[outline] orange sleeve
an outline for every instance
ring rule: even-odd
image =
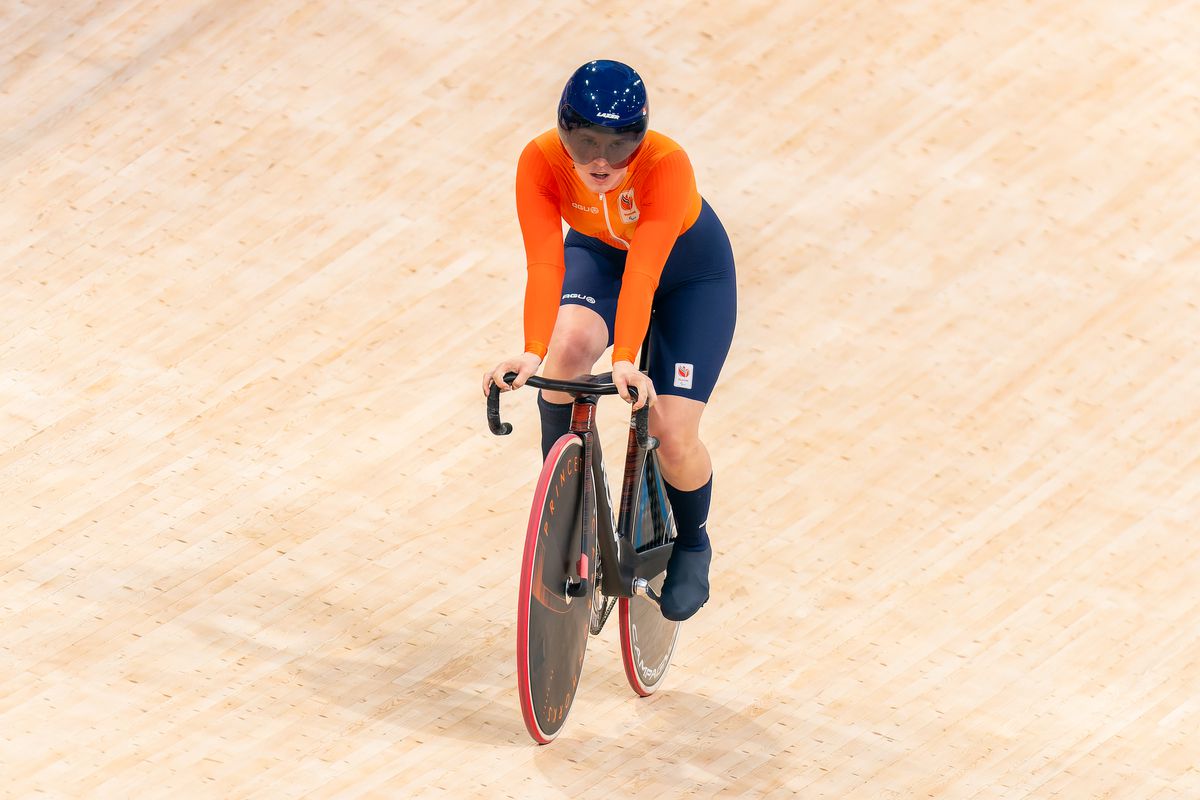
[[[527,260],[527,278],[524,305],[525,352],[531,352],[544,359],[557,316],[565,270],[558,187],[548,161],[535,142],[530,141],[518,160],[516,187],[516,204]]]
[[[648,327],[653,297],[667,259],[683,227],[691,201],[696,193],[695,177],[689,160],[684,150],[676,150],[666,156],[653,167],[639,193],[639,218],[629,249],[617,306],[612,361],[634,361]]]

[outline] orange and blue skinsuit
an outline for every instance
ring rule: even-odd
[[[669,255],[677,238],[694,224],[700,214],[702,202],[687,155],[675,142],[656,132],[648,132],[619,186],[599,196],[584,186],[554,129],[531,141],[518,162],[517,208],[527,255],[528,279],[525,301],[526,351],[545,357],[555,321],[565,269],[561,219],[579,233],[628,252],[615,320],[613,360],[634,361],[648,324],[654,294]]]
[[[733,255],[721,223],[698,192],[690,160],[677,142],[650,130],[629,162],[621,184],[600,196],[584,185],[554,128],[530,141],[518,160],[516,191],[517,210],[527,257],[528,274],[524,307],[525,350],[545,358],[560,304],[573,303],[590,306],[606,320],[613,346],[612,360],[634,362],[647,330],[653,306],[655,314],[650,375],[659,393],[678,394],[706,402],[731,342],[736,313]],[[564,247],[562,220],[570,226]],[[689,373],[681,379],[679,368]]]
[[[554,129],[534,139],[521,154],[517,174],[517,209],[527,255],[528,279],[525,300],[525,350],[545,358],[560,304],[585,304],[605,320],[613,349],[612,360],[634,362],[649,325],[649,375],[657,392],[707,403],[730,346],[736,320],[736,290],[733,253],[722,224],[698,192],[690,161],[678,144],[650,130],[631,158],[620,185],[599,196],[583,183]],[[711,553],[706,528],[712,488],[711,476],[705,485],[685,491],[664,483],[676,524],[677,537],[663,586],[663,613],[671,619],[686,619],[708,595],[706,574]],[[571,406],[551,403],[539,394],[543,459],[569,426]],[[571,226],[563,239],[563,219]]]

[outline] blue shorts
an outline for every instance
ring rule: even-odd
[[[736,289],[733,253],[724,227],[706,201],[695,224],[677,239],[666,262],[653,302],[649,350],[649,375],[658,394],[685,397],[707,403],[728,352],[736,323]],[[608,344],[612,346],[617,304],[627,252],[570,229],[565,238],[565,274],[561,304],[579,304],[600,314],[608,328]]]

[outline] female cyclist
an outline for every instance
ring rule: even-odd
[[[709,597],[708,573],[712,552],[706,528],[712,488],[712,463],[699,434],[699,423],[731,343],[736,317],[736,290],[732,247],[718,218],[698,192],[689,158],[676,142],[648,128],[648,100],[642,80],[629,65],[601,59],[581,66],[566,83],[559,106],[557,127],[531,140],[519,158],[516,183],[517,209],[528,262],[524,308],[525,352],[499,364],[482,379],[485,396],[494,382],[504,391],[520,387],[545,361],[544,376],[569,380],[590,371],[605,349],[612,344],[612,379],[623,399],[630,401],[629,386],[638,389],[637,409],[649,402],[651,432],[660,439],[659,458],[678,532],[662,593],[662,612],[667,619],[684,620],[696,613]],[[543,457],[570,425],[570,395],[545,391],[539,395]],[[633,364],[648,327],[652,308],[650,376],[642,374]],[[510,387],[502,378],[509,371],[518,373]],[[561,220],[570,225],[564,243]]]

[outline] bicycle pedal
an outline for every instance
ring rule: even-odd
[[[661,599],[659,595],[645,578],[636,578],[633,583],[633,593],[636,595],[642,595],[647,597],[657,605],[661,606]]]
[[[566,594],[571,597],[577,598],[586,596],[588,591],[587,580],[571,580],[567,582],[566,590]]]

